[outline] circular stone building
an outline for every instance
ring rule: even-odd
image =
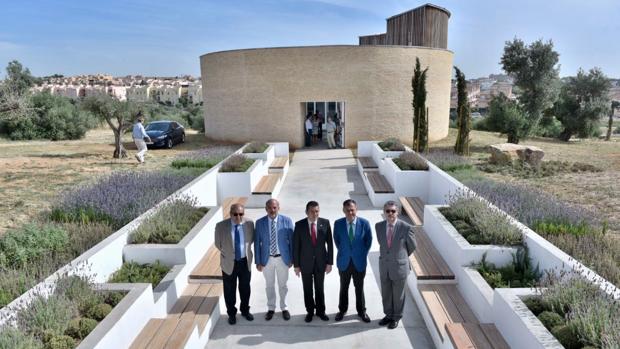
[[[420,59],[422,69],[428,67],[426,86],[429,117],[429,139],[433,141],[446,137],[448,133],[452,63],[453,53],[447,49],[447,27],[449,11],[432,5],[425,5],[388,19],[388,33],[360,37],[360,46],[348,45],[248,49],[209,53],[200,57],[203,89],[206,136],[210,139],[235,142],[260,141],[287,141],[294,147],[302,147],[304,143],[304,123],[307,113],[317,113],[324,120],[331,117],[339,127],[336,142],[344,147],[355,147],[358,140],[379,140],[391,136],[411,145],[413,135],[411,82],[416,58]]]

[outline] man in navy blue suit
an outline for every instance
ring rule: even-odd
[[[367,323],[371,321],[366,312],[364,293],[364,280],[366,272],[368,252],[372,244],[372,232],[368,221],[363,218],[357,216],[357,205],[354,199],[349,199],[343,202],[343,210],[345,217],[335,221],[334,226],[334,241],[338,250],[337,257],[337,266],[339,270],[340,280],[339,311],[336,315],[335,320],[341,322],[348,309],[348,290],[351,279],[353,279],[356,297],[356,310],[361,320]]]
[[[290,320],[290,314],[287,309],[286,298],[288,289],[287,284],[289,269],[292,264],[293,236],[294,225],[289,217],[279,214],[279,202],[275,199],[269,199],[266,203],[265,208],[268,214],[256,221],[254,236],[255,236],[255,259],[257,270],[263,273],[266,283],[266,288],[268,311],[265,315],[265,319],[268,321],[272,319],[276,308],[276,303],[275,280],[277,275],[278,287],[278,291],[280,299],[280,307],[284,320]]]

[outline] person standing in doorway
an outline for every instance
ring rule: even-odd
[[[230,209],[230,218],[223,220],[216,224],[215,231],[215,240],[214,245],[220,252],[220,264],[222,272],[224,297],[228,316],[228,323],[232,325],[236,324],[236,314],[237,312],[236,303],[237,283],[238,285],[240,300],[240,310],[242,315],[246,320],[251,321],[255,318],[249,311],[249,307],[252,254],[251,246],[254,240],[254,223],[250,220],[244,219],[244,206],[240,204],[233,204]]]
[[[398,219],[399,206],[393,201],[387,201],[384,205],[384,212],[386,220],[376,223],[375,229],[380,247],[379,267],[381,288],[381,293],[385,317],[378,324],[382,326],[387,325],[388,329],[393,329],[397,327],[399,322],[402,317],[405,299],[405,286],[407,277],[410,272],[410,266],[409,257],[414,251],[416,247],[413,228],[412,226]]]
[[[290,314],[287,309],[286,298],[288,289],[287,284],[289,273],[289,269],[292,264],[293,238],[293,222],[289,217],[279,214],[280,205],[277,199],[269,199],[266,203],[265,207],[267,215],[256,221],[255,234],[255,259],[257,270],[263,273],[266,283],[266,290],[268,310],[264,317],[268,321],[272,319],[276,308],[276,301],[275,282],[277,277],[280,306],[284,320],[290,320]]]
[[[294,231],[293,257],[295,270],[295,274],[299,277],[301,273],[303,287],[304,303],[307,313],[305,317],[305,322],[311,322],[315,313],[322,321],[328,321],[329,319],[325,312],[324,279],[326,273],[331,273],[333,262],[333,242],[331,229],[329,220],[319,217],[320,208],[318,202],[314,201],[309,201],[306,206],[306,212],[307,218],[296,222]]]
[[[334,148],[337,146],[336,145],[334,137],[336,130],[336,125],[332,119],[328,117],[328,120],[326,124],[326,130],[327,134],[328,148]]]
[[[319,135],[319,120],[318,113],[315,113],[315,114],[312,121],[312,130],[313,140],[313,144],[315,144],[319,142],[318,133]]]
[[[310,147],[312,144],[312,126],[313,128],[312,119],[312,115],[313,114],[309,113],[306,117],[305,126],[305,143],[306,147]]]
[[[136,146],[138,151],[135,156],[139,163],[144,163],[144,157],[147,151],[147,147],[146,142],[151,142],[150,138],[146,132],[144,126],[143,127],[144,118],[141,113],[138,113],[136,122],[133,126],[132,133],[132,137]]]
[[[365,219],[357,216],[357,205],[354,199],[348,199],[343,202],[343,210],[345,217],[335,221],[334,228],[334,241],[338,251],[336,260],[340,278],[339,310],[335,318],[336,321],[341,321],[348,310],[348,292],[351,279],[353,279],[356,297],[356,308],[358,316],[363,321],[367,323],[371,321],[366,312],[364,292],[364,279],[366,274],[367,260],[369,250],[372,244],[372,234],[369,222]]]

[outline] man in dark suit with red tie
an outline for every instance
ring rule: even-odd
[[[309,201],[306,206],[306,210],[307,218],[296,222],[294,231],[293,244],[293,259],[295,270],[297,277],[301,273],[304,297],[304,303],[306,308],[307,314],[305,318],[305,322],[311,322],[316,310],[317,317],[324,321],[330,320],[325,313],[324,280],[325,274],[331,271],[333,263],[333,242],[331,229],[329,220],[319,217],[320,210],[319,205],[316,201]],[[314,289],[315,298],[313,296],[313,285]]]

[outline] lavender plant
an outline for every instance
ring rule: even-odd
[[[243,148],[242,152],[245,153],[261,153],[265,151],[268,147],[268,144],[261,142],[252,142]]]
[[[503,212],[493,209],[479,197],[460,191],[450,198],[448,207],[441,208],[440,211],[465,239],[472,244],[482,244],[505,245],[522,245],[523,241],[523,236],[519,229],[511,223]]]
[[[403,143],[399,140],[395,138],[388,138],[383,141],[379,142],[378,144],[381,149],[385,151],[405,151],[405,147]]]
[[[205,148],[198,150],[183,153],[178,156],[172,161],[171,166],[177,169],[188,167],[207,169],[213,166],[231,154],[235,151],[235,147],[231,146],[225,146],[217,146]]]
[[[429,153],[423,155],[429,161],[444,171],[451,172],[456,170],[469,169],[473,168],[471,161],[467,158],[456,154],[451,150],[443,149],[439,149],[431,149]]]
[[[80,214],[87,212],[94,212],[92,220],[97,221],[101,220],[108,221],[116,228],[120,228],[192,180],[193,176],[186,176],[163,172],[117,172],[101,178],[96,182],[79,187],[63,194],[60,199],[52,208],[51,218],[56,221],[72,221],[79,220]]]
[[[236,154],[231,156],[223,162],[220,168],[220,172],[244,172],[248,170],[252,166],[256,159],[250,159],[245,156],[240,154]]]
[[[135,262],[127,262],[123,264],[121,268],[112,275],[109,282],[116,283],[151,283],[155,288],[159,283],[163,279],[170,269],[170,268],[162,264],[157,260],[154,264],[139,264]]]
[[[429,169],[427,161],[415,152],[407,152],[407,151],[400,154],[399,157],[393,159],[393,161],[401,170],[406,171],[425,171]]]
[[[130,235],[129,239],[131,244],[148,243],[171,244],[178,243],[208,211],[208,208],[198,207],[196,198],[186,196],[174,200],[160,208],[154,215],[148,218]]]

